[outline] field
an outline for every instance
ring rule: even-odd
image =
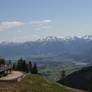
[[[60,62],[56,61],[48,61],[44,62],[38,62],[39,69],[39,73],[40,73],[44,76],[45,76],[49,79],[55,81],[59,80],[61,76],[61,71],[64,70],[66,71],[66,75],[67,75],[82,68],[83,67],[85,66],[83,65],[76,65],[70,61],[65,62],[61,61]]]

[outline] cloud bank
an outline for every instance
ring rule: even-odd
[[[8,21],[4,21],[6,22],[2,22],[0,25],[0,30],[4,30],[10,28],[17,27],[22,25],[25,24],[19,21],[10,21],[12,22]]]
[[[10,28],[16,27],[26,24],[36,25],[35,28],[37,30],[43,29],[47,29],[48,28],[44,28],[44,25],[49,23],[53,21],[50,19],[44,19],[46,20],[36,21],[27,22],[25,23],[26,22],[16,21],[4,21],[0,23],[0,31],[6,30]],[[41,28],[38,27],[41,26]]]
[[[36,26],[35,27],[34,30],[37,31],[48,30],[46,29],[50,28],[48,25],[48,23],[51,23],[53,21],[50,19],[44,19],[46,20],[37,21],[33,21],[29,23]]]

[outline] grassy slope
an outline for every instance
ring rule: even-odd
[[[85,67],[78,71],[74,72],[67,76],[67,85],[74,88],[80,89],[87,90],[91,92],[92,92],[92,66],[89,66]]]
[[[17,92],[81,92],[83,91],[76,90],[66,87],[65,87],[54,82],[52,82],[48,80],[44,77],[42,77],[39,75],[28,75],[20,82],[16,84],[18,85],[15,85]],[[32,90],[34,91],[31,91]]]

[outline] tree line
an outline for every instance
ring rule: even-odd
[[[13,64],[13,70],[16,70],[28,73],[37,74],[38,74],[38,68],[36,63],[35,62],[34,66],[30,60],[27,64],[26,60],[25,60],[21,58],[17,61],[17,64]]]

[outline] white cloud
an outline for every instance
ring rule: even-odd
[[[47,25],[45,28],[44,26],[49,23],[53,21],[50,19],[44,19],[46,20],[36,21],[26,22],[26,23],[19,21],[5,21],[0,23],[0,31],[5,30],[11,28],[20,26],[24,24],[28,24],[35,25],[35,29],[36,31],[40,31],[42,29],[48,29]],[[17,32],[21,32],[21,30],[20,30]]]
[[[47,20],[43,20],[43,23],[48,23],[52,22],[52,20],[48,19]]]
[[[41,25],[45,23],[49,23],[53,21],[49,19],[45,19],[47,20],[36,21],[32,21],[31,24],[37,24]]]
[[[0,30],[4,30],[10,28],[11,28],[23,25],[25,23],[18,21],[4,21],[6,22],[2,22],[0,25]]]
[[[35,26],[34,30],[37,31],[45,30],[49,29],[49,26],[47,24],[52,22],[52,20],[50,19],[44,19],[46,20],[37,21],[33,21],[29,23],[32,24]]]

